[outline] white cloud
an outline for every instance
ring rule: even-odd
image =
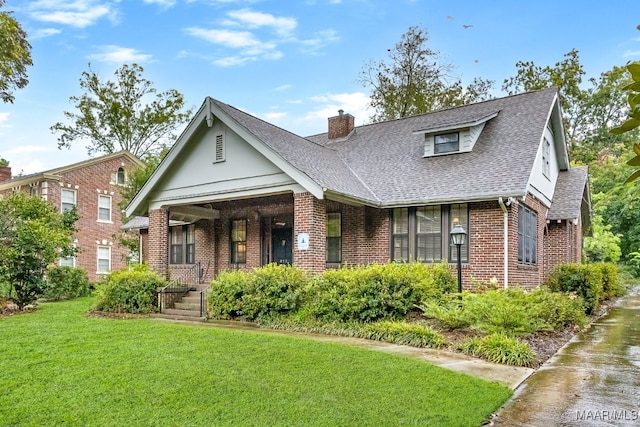
[[[0,112],[0,127],[8,127],[10,126],[4,123],[7,122],[9,118],[10,114],[9,112]]]
[[[103,62],[119,64],[131,62],[136,62],[138,63],[148,61],[153,57],[148,54],[144,54],[135,49],[131,48],[122,47],[114,45],[106,45],[99,48],[102,52],[89,55],[88,58]]]
[[[164,8],[169,8],[175,5],[177,1],[173,0],[144,0],[144,3],[149,4],[156,4]]]
[[[292,88],[292,85],[290,84],[284,84],[272,89],[275,91],[282,91],[287,90]]]
[[[228,47],[237,48],[260,45],[260,43],[253,35],[252,33],[245,31],[236,31],[213,29],[208,30],[206,29],[195,27],[186,28],[186,32],[191,35],[198,37],[215,44],[220,44]]]
[[[367,123],[372,113],[369,108],[370,98],[365,94],[361,92],[354,92],[352,93],[330,94],[312,97],[311,100],[319,105],[314,109],[306,114],[305,119],[310,120],[326,119],[338,114],[338,110],[342,109],[346,113],[348,113],[354,116],[358,124]]]
[[[43,29],[39,29],[35,31],[30,34],[30,38],[34,40],[37,39],[48,37],[62,33],[61,32],[61,30],[54,28],[47,28]]]
[[[238,21],[240,25],[248,26],[251,28],[270,27],[274,29],[277,34],[281,36],[287,36],[293,32],[297,26],[297,22],[294,18],[284,17],[277,17],[273,15],[265,13],[253,11],[249,9],[243,9],[239,10],[228,12],[228,16]]]
[[[283,118],[288,115],[287,114],[286,112],[273,112],[269,113],[266,113],[264,116],[266,120],[269,120],[276,121],[279,119]]]
[[[115,22],[118,14],[112,3],[108,2],[99,3],[94,0],[77,0],[70,2],[63,2],[52,0],[40,0],[29,4],[29,10],[30,16],[35,19],[41,21],[67,25],[79,28],[83,28],[95,24],[100,18],[107,18]]]
[[[636,57],[640,57],[640,50],[634,50],[636,51],[628,50],[624,52],[623,57],[623,58]]]
[[[262,42],[255,38],[252,33],[245,31],[236,31],[213,29],[208,30],[202,28],[192,27],[185,30],[190,35],[201,38],[209,42],[233,49],[239,49],[237,54],[215,59],[212,63],[223,67],[239,65],[260,59],[265,59],[274,60],[279,59],[283,56],[282,52],[276,50],[277,44],[270,42]]]

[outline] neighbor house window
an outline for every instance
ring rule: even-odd
[[[98,246],[97,251],[97,273],[109,273],[111,270],[111,246]]]
[[[551,176],[550,175],[550,143],[548,139],[544,138],[543,144],[542,147],[542,160],[543,174],[547,177]]]
[[[170,229],[170,264],[195,264],[195,227],[194,223],[189,225],[172,227]]]
[[[247,239],[247,219],[240,219],[238,220],[232,220],[231,225],[230,241],[231,247],[231,264],[241,264],[246,263]]]
[[[341,254],[342,232],[341,234],[341,213],[336,212],[334,213],[327,213],[326,224],[326,262],[331,263],[339,263],[342,261]]]
[[[68,257],[60,258],[59,263],[60,266],[75,267],[75,261],[76,261],[75,257],[71,256],[72,257]]]
[[[449,133],[434,136],[434,153],[437,154],[447,153],[459,151],[459,135],[459,132]]]
[[[76,191],[69,189],[61,189],[61,207],[62,213],[72,209],[76,206]]]
[[[392,259],[396,261],[406,261],[413,259],[423,262],[438,262],[445,258],[450,262],[456,261],[456,251],[451,251],[449,234],[453,227],[455,222],[459,222],[468,233],[469,229],[468,204],[453,204],[406,208],[397,208],[392,211],[391,227],[392,253]],[[461,248],[461,258],[462,262],[468,262],[468,240]]]
[[[111,196],[99,195],[98,198],[98,220],[105,222],[111,222],[111,206],[112,200]]]
[[[125,183],[125,171],[123,167],[120,167],[117,172],[117,179],[116,181],[118,185],[124,185]]]
[[[537,215],[532,209],[520,204],[518,212],[518,262],[523,264],[534,265],[537,263]]]

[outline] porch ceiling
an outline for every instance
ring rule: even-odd
[[[206,208],[197,206],[172,206],[169,211],[169,217],[171,220],[175,220],[187,222],[194,222],[203,219],[213,220],[220,218],[220,211],[215,209]]]

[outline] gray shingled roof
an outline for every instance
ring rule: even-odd
[[[576,219],[581,215],[581,211],[583,199],[588,181],[588,169],[585,165],[580,167],[575,167],[567,171],[561,171],[558,177],[552,203],[546,219],[553,220]]]
[[[330,149],[243,112],[234,107],[214,99],[215,104],[220,108],[241,126],[247,130],[291,165],[304,173],[315,182],[324,188],[362,200],[374,203],[379,202],[376,197],[359,179],[340,156],[336,150]]]
[[[502,196],[524,196],[537,152],[557,91],[552,88],[539,91],[507,97],[393,121],[357,127],[353,135],[343,142],[330,142],[326,133],[307,138],[333,149],[385,206],[415,203],[435,203],[485,199]],[[471,152],[423,158],[424,137],[413,132],[454,123],[469,122],[499,111],[498,116],[489,120]]]

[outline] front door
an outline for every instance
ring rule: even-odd
[[[292,264],[292,237],[293,233],[291,228],[273,228],[272,233],[273,263],[281,264]]]

